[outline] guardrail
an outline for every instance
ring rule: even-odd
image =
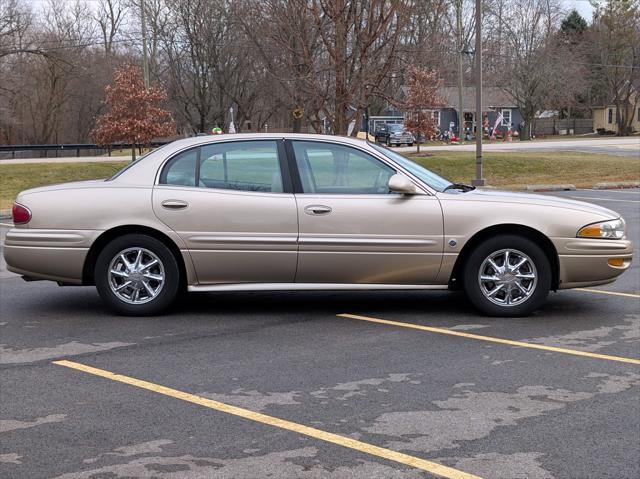
[[[49,158],[49,151],[55,151],[55,157],[66,157],[75,155],[76,157],[85,156],[97,156],[105,154],[111,155],[111,151],[116,150],[131,149],[133,145],[130,143],[121,143],[104,146],[99,146],[95,144],[81,143],[77,144],[54,144],[32,145],[0,145],[0,161],[4,159],[16,159],[16,153],[34,151],[40,152],[38,157],[45,158]],[[146,146],[157,147],[168,143],[168,141],[155,141]],[[89,154],[81,155],[80,152],[86,152]],[[144,146],[136,144],[136,148]]]

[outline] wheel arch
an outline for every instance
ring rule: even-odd
[[[94,241],[89,250],[83,266],[82,285],[94,285],[94,277],[95,267],[98,256],[104,247],[115,238],[128,234],[142,234],[150,236],[160,241],[168,247],[174,255],[180,271],[182,286],[186,286],[187,274],[184,258],[175,242],[169,236],[158,230],[147,226],[135,225],[121,225],[105,231]]]
[[[557,251],[554,245],[548,237],[538,230],[531,227],[518,224],[501,224],[488,227],[477,232],[467,241],[458,256],[454,265],[449,281],[449,285],[450,289],[459,289],[462,287],[463,273],[463,268],[470,254],[478,244],[487,239],[494,236],[504,234],[511,234],[521,236],[534,241],[545,253],[550,263],[552,270],[552,283],[551,290],[556,291],[559,286],[559,260]]]

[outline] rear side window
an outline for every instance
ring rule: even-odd
[[[198,148],[194,148],[178,154],[169,161],[161,174],[160,183],[165,184],[181,186],[196,186],[196,166],[198,154]]]
[[[268,192],[283,192],[282,177],[278,155],[277,141],[248,141],[223,144],[214,144],[203,146],[201,150],[201,159],[199,177],[200,186],[211,188]]]
[[[264,192],[283,192],[282,174],[279,161],[277,141],[260,141],[217,143],[201,146],[180,154],[169,161],[163,170],[160,177],[160,184],[184,186],[196,186],[204,188]]]

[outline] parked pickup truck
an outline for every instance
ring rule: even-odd
[[[388,124],[386,123],[379,126],[375,133],[375,141],[381,143],[385,144],[388,146],[406,144],[411,147],[414,142],[414,138],[412,134],[404,129],[403,124]]]

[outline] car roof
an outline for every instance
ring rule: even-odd
[[[351,137],[314,134],[282,133],[241,133],[239,134],[230,134],[198,136],[180,139],[167,144],[151,152],[138,162],[132,164],[115,177],[120,184],[138,184],[145,183],[148,179],[156,176],[159,166],[169,157],[183,150],[202,145],[233,141],[252,140],[266,140],[291,139],[313,141],[321,141],[354,146],[370,150],[372,149],[365,140]]]
[[[186,147],[222,141],[255,140],[278,139],[288,139],[325,141],[355,145],[362,145],[366,140],[353,137],[329,135],[317,134],[293,133],[237,133],[235,134],[227,134],[199,136],[191,137],[177,140],[171,143],[172,149],[182,149]]]

